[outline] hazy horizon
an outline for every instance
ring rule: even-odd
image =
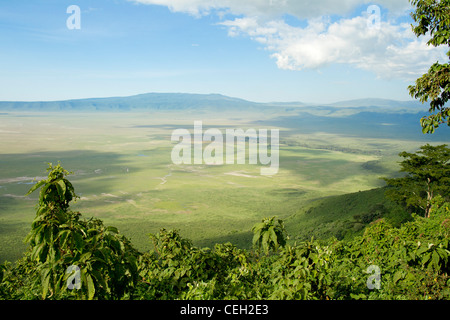
[[[129,95],[103,96],[93,96],[77,98],[73,98],[50,100],[0,100],[0,102],[59,102],[74,101],[95,99],[99,99],[126,98],[150,94],[171,95],[181,94],[186,95],[195,95],[206,96],[217,95],[222,96],[228,98],[238,99],[254,103],[268,104],[273,103],[300,103],[306,105],[335,104],[353,101],[376,100],[384,101],[382,100],[401,102],[419,102],[419,100],[411,98],[402,100],[396,99],[391,99],[375,97],[370,97],[370,96],[362,98],[348,99],[324,101],[315,101],[293,100],[276,100],[259,101],[248,99],[243,98],[238,96],[231,96],[216,92],[206,93],[184,92],[177,92],[146,92]],[[423,105],[426,106],[426,103]]]

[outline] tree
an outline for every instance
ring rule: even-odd
[[[450,108],[444,104],[450,99],[450,67],[449,63],[441,64],[437,62],[430,67],[429,71],[417,80],[414,86],[408,86],[410,95],[424,103],[430,100],[430,113],[437,112],[421,119],[421,124],[423,133],[433,133],[442,124],[446,122],[450,127]],[[450,0],[410,0],[411,4],[415,6],[415,10],[411,15],[413,19],[417,24],[412,26],[413,31],[417,37],[423,36],[429,33],[431,37],[427,44],[435,47],[448,45],[450,48]],[[450,49],[446,54],[450,59]]]
[[[257,246],[259,250],[262,248],[267,255],[270,250],[277,251],[280,246],[283,247],[286,243],[286,232],[283,221],[278,218],[275,224],[275,217],[270,218],[264,218],[261,223],[255,224],[252,229],[253,235],[253,245]]]
[[[450,150],[447,145],[433,146],[428,144],[421,147],[419,151],[415,154],[403,152],[398,155],[406,159],[401,162],[401,172],[406,172],[407,176],[400,178],[383,178],[390,187],[386,193],[387,197],[396,202],[410,208],[415,209],[419,208],[423,210],[426,217],[430,217],[430,211],[432,204],[432,200],[435,196],[440,195],[445,198],[449,198],[450,194]]]
[[[92,218],[88,220],[81,219],[81,214],[70,210],[69,203],[77,197],[72,184],[65,178],[69,174],[59,163],[56,167],[49,163],[48,178],[37,182],[26,195],[28,195],[40,188],[38,205],[36,215],[26,239],[30,246],[26,256],[35,271],[32,275],[32,279],[27,280],[38,284],[41,299],[81,298],[86,299],[120,299],[127,295],[130,289],[134,287],[137,280],[137,258],[139,254],[132,246],[130,241],[120,234],[116,228],[104,226],[101,220]],[[75,291],[70,284],[72,280],[78,275],[79,281]]]

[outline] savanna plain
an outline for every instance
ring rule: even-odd
[[[252,244],[252,226],[265,217],[276,216],[284,220],[291,242],[321,235],[333,236],[339,228],[352,220],[360,207],[366,210],[368,201],[374,204],[385,201],[381,187],[386,184],[379,178],[399,176],[398,153],[402,151],[414,152],[425,142],[417,120],[417,135],[408,136],[399,124],[380,123],[371,127],[352,127],[332,128],[329,123],[313,128],[291,124],[298,112],[295,108],[275,108],[270,111],[195,112],[183,111],[97,112],[5,112],[0,115],[0,262],[18,260],[26,249],[24,239],[35,216],[38,193],[24,196],[36,181],[45,178],[48,163],[60,163],[73,174],[69,177],[79,198],[71,206],[72,210],[81,212],[85,218],[93,217],[102,219],[106,225],[113,225],[131,240],[137,249],[145,251],[150,249],[149,234],[158,232],[161,228],[178,229],[181,235],[192,240],[195,245],[210,247],[217,243],[230,242],[241,248],[250,248]],[[203,121],[203,129],[216,128],[223,131],[228,128],[280,129],[279,171],[276,175],[264,176],[260,174],[261,165],[242,164],[222,165],[174,165],[171,159],[171,152],[175,144],[171,139],[172,130],[183,128],[192,132],[195,120]],[[340,197],[340,207],[326,202]],[[320,206],[327,210],[326,216],[320,217]],[[446,143],[442,136],[435,143]],[[390,134],[382,134],[388,129]]]

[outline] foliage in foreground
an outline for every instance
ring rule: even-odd
[[[429,217],[433,198],[439,195],[450,201],[450,149],[445,145],[433,146],[426,144],[420,148],[420,150],[414,154],[406,152],[398,154],[405,159],[400,163],[401,171],[406,173],[406,177],[396,178],[383,178],[390,187],[386,193],[387,197],[414,212],[418,213],[422,211],[426,217]]]
[[[450,64],[436,62],[430,68],[428,72],[416,80],[415,84],[408,87],[410,94],[413,98],[419,99],[423,103],[430,101],[430,115],[421,119],[421,124],[423,133],[434,133],[437,128],[442,124],[446,123],[450,127],[450,109],[447,103],[450,99]],[[445,46],[450,48],[450,0],[409,0],[415,9],[411,15],[416,25],[411,26],[413,31],[417,37],[426,36],[430,37],[427,44],[436,47]],[[445,53],[450,58],[450,50]]]
[[[350,240],[308,241],[293,245],[286,245],[283,222],[274,218],[264,220],[253,228],[255,250],[242,250],[229,243],[215,245],[214,249],[194,247],[191,241],[181,238],[176,230],[161,230],[158,234],[149,236],[154,246],[153,251],[142,253],[135,250],[130,242],[113,227],[105,227],[99,219],[84,220],[79,213],[70,211],[69,202],[77,197],[72,184],[65,178],[68,173],[59,165],[55,167],[50,166],[48,179],[38,182],[30,191],[40,190],[36,216],[27,239],[30,245],[24,257],[14,266],[9,263],[0,265],[0,299],[302,299],[450,299],[449,258],[450,204],[438,196],[433,201],[429,218],[417,216],[397,229],[383,219],[372,222],[362,235]]]

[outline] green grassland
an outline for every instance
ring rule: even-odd
[[[251,226],[265,217],[276,216],[284,219],[292,239],[301,239],[311,236],[332,236],[337,224],[350,221],[370,204],[384,203],[381,191],[366,191],[384,186],[380,176],[396,175],[399,151],[415,151],[424,141],[396,137],[361,137],[318,130],[308,133],[297,130],[290,125],[269,124],[281,111],[265,111],[217,113],[180,112],[86,113],[47,113],[13,112],[0,114],[0,263],[6,260],[13,261],[20,257],[26,245],[22,242],[34,217],[37,195],[24,196],[34,182],[46,176],[47,163],[61,162],[64,168],[74,173],[69,178],[80,198],[72,206],[72,210],[80,211],[84,217],[102,218],[106,225],[114,225],[131,240],[140,251],[149,249],[148,233],[157,233],[160,228],[179,229],[180,234],[200,246],[211,246],[215,243],[228,241],[247,249],[251,244]],[[261,176],[259,165],[174,165],[171,161],[171,150],[175,144],[170,140],[173,129],[182,128],[192,131],[194,120],[202,120],[205,128],[251,128],[280,128],[280,170],[276,176]],[[282,115],[290,116],[288,110]]]

